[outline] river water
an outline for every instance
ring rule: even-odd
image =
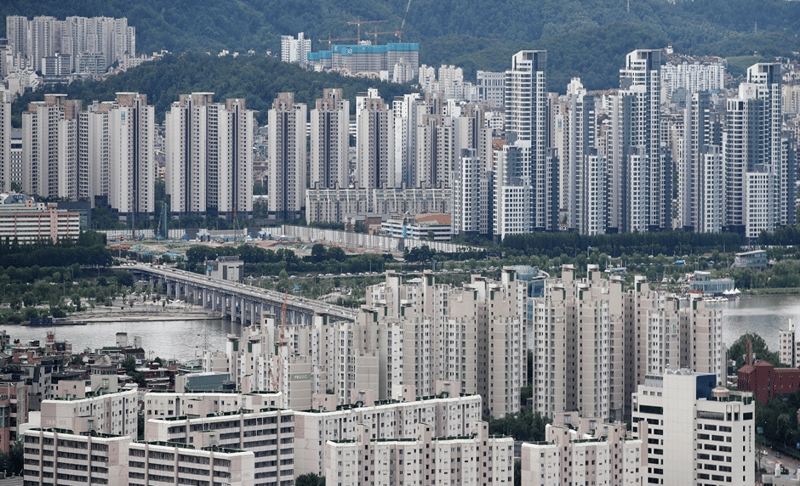
[[[769,295],[750,298],[744,298],[734,301],[709,305],[723,310],[723,340],[726,345],[730,345],[743,334],[750,332],[758,333],[765,341],[771,351],[778,351],[779,331],[788,329],[790,321],[794,323],[796,327],[800,325],[800,296],[794,295]]]
[[[57,341],[66,340],[72,344],[73,354],[77,354],[88,348],[92,351],[99,348],[116,346],[116,332],[127,332],[129,344],[133,346],[133,336],[141,337],[141,345],[147,355],[169,359],[176,359],[182,362],[191,362],[202,356],[204,349],[224,351],[227,333],[240,334],[241,326],[226,319],[211,319],[209,320],[172,320],[164,321],[154,320],[123,322],[91,322],[85,325],[71,326],[61,326],[54,328]],[[44,342],[48,330],[53,328],[41,327],[31,327],[16,325],[7,325],[0,328],[5,329],[12,340],[19,339],[22,344],[32,340],[40,340]]]
[[[131,346],[135,335],[142,338],[142,346],[148,355],[188,362],[201,357],[204,349],[224,351],[227,333],[240,334],[241,326],[226,319],[205,320],[176,320],[164,321],[154,320],[127,322],[113,322],[91,323],[79,326],[62,326],[55,328],[56,340],[66,340],[72,343],[73,353],[78,353],[87,348],[93,351],[104,346],[115,346],[116,332],[127,332]],[[710,306],[723,309],[723,340],[728,346],[746,332],[755,332],[763,337],[771,350],[778,350],[778,331],[788,328],[790,319],[800,327],[800,296],[786,295],[770,295],[743,299],[723,303],[707,304]],[[37,328],[15,325],[7,325],[0,328],[7,331],[12,340],[19,339],[23,343],[38,339],[44,342],[48,328]]]

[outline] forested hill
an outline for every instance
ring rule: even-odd
[[[766,55],[787,55],[799,50],[800,2],[781,0],[677,0],[674,4],[664,0],[411,0],[403,41],[421,42],[421,62],[434,65],[444,62],[466,65],[469,76],[477,69],[499,70],[508,67],[508,54],[522,48],[569,49],[569,56],[557,54],[549,64],[552,90],[563,90],[562,83],[570,78],[564,70],[573,70],[583,76],[586,87],[598,89],[615,86],[619,62],[633,40],[650,41],[634,47],[663,47],[670,43],[679,52],[728,56],[752,55],[754,51]],[[339,2],[331,0],[43,0],[4,0],[0,5],[0,15],[51,15],[62,19],[69,15],[126,17],[137,30],[137,48],[140,53],[164,49],[179,53],[187,50],[217,52],[222,49],[263,52],[268,49],[278,53],[280,36],[304,31],[313,41],[313,50],[323,46],[315,39],[333,37],[354,37],[356,28],[346,23],[356,17],[387,22],[362,26],[362,37],[377,26],[382,32],[399,28],[409,0],[367,0]],[[616,66],[601,67],[608,60],[616,60]],[[614,71],[613,79],[602,75],[604,70]],[[384,36],[380,42],[392,41],[393,37]],[[0,21],[0,37],[6,26]],[[559,60],[571,62],[568,66],[560,65]]]
[[[329,73],[317,73],[261,55],[242,55],[237,58],[230,56],[220,57],[197,53],[185,53],[178,55],[167,55],[161,60],[147,63],[103,81],[74,82],[67,86],[51,86],[33,93],[28,93],[13,103],[13,124],[19,127],[20,115],[30,101],[42,100],[46,92],[67,94],[70,99],[80,99],[89,105],[93,100],[104,101],[114,100],[117,92],[129,91],[147,94],[149,103],[155,107],[157,121],[162,121],[172,102],[178,101],[179,95],[194,92],[215,92],[215,100],[224,100],[228,98],[245,98],[248,109],[258,110],[256,116],[260,124],[266,124],[268,110],[279,92],[290,91],[295,93],[295,101],[308,104],[310,110],[326,88],[343,88],[343,96],[351,100],[351,108],[355,108],[355,95],[372,87],[377,88],[384,100],[413,91],[409,86],[367,80],[362,78],[352,78]]]

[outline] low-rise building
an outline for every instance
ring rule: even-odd
[[[15,239],[22,243],[27,242],[34,242],[48,239],[55,242],[61,239],[76,239],[80,233],[80,215],[76,212],[58,210],[56,203],[37,203],[29,196],[18,194],[6,195],[0,196],[0,238]]]
[[[41,426],[46,429],[53,429],[70,430],[77,434],[94,431],[98,433],[121,435],[132,437],[138,437],[138,399],[136,390],[128,390],[115,393],[88,395],[83,398],[66,397],[58,399],[44,400],[41,406]]]
[[[326,485],[331,486],[359,486],[365,484],[392,486],[425,486],[457,484],[463,486],[508,486],[513,484],[513,439],[507,437],[489,436],[487,422],[474,422],[468,435],[461,436],[437,437],[429,424],[418,424],[414,435],[406,438],[372,439],[369,426],[359,424],[357,436],[354,440],[330,441],[326,442],[327,458],[325,468]]]
[[[243,408],[239,411],[211,414],[197,417],[187,416],[153,419],[148,420],[145,427],[145,440],[149,442],[184,444],[202,450],[217,448],[251,452],[256,457],[253,470],[254,486],[293,486],[295,477],[294,462],[295,447],[294,442],[294,411],[263,408],[259,410],[248,410]]]
[[[114,436],[95,433],[74,434],[72,430],[32,428],[26,431],[24,437],[24,485],[29,486],[53,484],[69,486],[76,486],[92,484],[105,484],[113,486],[128,486],[128,446],[132,439],[126,436]]]
[[[255,456],[253,452],[210,446],[200,448],[179,444],[139,442],[134,442],[129,444],[128,459],[128,480],[126,484],[130,486],[144,486],[154,484],[189,484],[200,485],[223,484],[227,486],[254,486],[258,484],[270,484],[269,482],[255,481]]]
[[[205,262],[206,270],[206,276],[217,279],[237,282],[242,283],[244,278],[243,269],[244,262],[236,256],[220,256],[215,260]]]
[[[411,218],[389,219],[382,224],[381,228],[381,232],[393,237],[398,237],[414,239],[426,239],[434,241],[451,241],[453,234],[453,230],[451,222],[451,216],[447,214],[430,215],[424,214]]]
[[[481,395],[470,395],[460,396],[456,389],[454,395],[443,392],[431,397],[415,397],[414,386],[404,386],[404,400],[375,400],[376,392],[369,390],[353,390],[351,397],[352,406],[340,406],[329,411],[321,410],[295,413],[295,471],[297,475],[311,473],[323,475],[329,449],[323,446],[327,441],[352,440],[357,438],[359,432],[358,425],[365,425],[370,432],[370,439],[384,440],[415,436],[417,424],[427,424],[435,437],[469,435],[471,424],[481,419]]]
[[[255,486],[255,455],[251,452],[226,449],[214,446],[199,448],[184,444],[133,442],[130,437],[93,433],[76,434],[69,430],[33,428],[27,431],[24,437],[24,486],[55,484],[73,486],[92,484],[103,484],[115,486],[141,486],[153,484],[224,484],[232,486]]]
[[[751,365],[746,364],[738,370],[737,386],[739,391],[752,392],[757,400],[763,404],[767,404],[772,399],[780,396],[794,393],[800,389],[800,368],[776,368],[770,363],[764,360],[760,360]]]
[[[763,269],[767,268],[767,255],[766,250],[755,250],[747,252],[736,253],[733,265],[734,268],[750,268]]]

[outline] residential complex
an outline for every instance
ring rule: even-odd
[[[195,93],[188,95],[181,95],[180,100],[172,104],[165,121],[166,193],[171,197],[171,212],[179,214],[201,214],[210,213],[231,218],[235,216],[246,217],[252,210],[252,149],[254,125],[253,110],[247,110],[244,99],[228,99],[225,104],[213,102],[213,93]]]
[[[643,471],[647,456],[643,442],[629,437],[623,423],[619,422],[611,424],[582,417],[576,412],[555,414],[553,424],[546,425],[545,440],[537,443],[523,443],[521,450],[521,468],[522,484],[544,484],[553,485],[588,484],[642,485]]]
[[[61,57],[65,65],[63,70],[68,74],[75,72],[88,72],[92,74],[102,74],[115,62],[121,62],[127,58],[136,56],[136,37],[135,28],[128,25],[128,18],[91,17],[91,18],[72,16],[62,20],[47,16],[37,16],[31,20],[23,16],[7,16],[6,21],[6,33],[15,65],[20,68],[30,68],[35,71],[42,71],[48,76],[46,64]],[[92,62],[96,58],[100,59],[98,63]],[[97,66],[92,71],[88,66]]]
[[[429,424],[417,424],[415,433],[409,436],[382,440],[371,439],[368,426],[360,425],[355,439],[347,441],[330,441],[326,442],[327,458],[324,477],[331,478],[330,483],[354,486],[365,484],[408,485],[436,485],[455,484],[488,486],[493,485],[513,484],[513,439],[489,436],[487,422],[474,422],[468,435],[437,437]]]
[[[560,411],[577,411],[587,418],[620,421],[631,417],[629,397],[644,380],[646,375],[687,367],[716,376],[720,383],[724,377],[724,355],[722,339],[722,318],[720,310],[707,308],[702,300],[682,297],[668,292],[651,289],[648,283],[638,276],[632,290],[623,292],[621,279],[613,277],[609,280],[603,279],[597,266],[589,265],[587,279],[576,279],[574,268],[566,264],[562,269],[562,278],[546,281],[543,299],[534,299],[530,302],[532,319],[526,331],[533,354],[533,409],[549,417]]]

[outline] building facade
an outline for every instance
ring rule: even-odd
[[[302,215],[302,209],[305,202],[306,178],[306,123],[307,111],[305,103],[294,103],[294,93],[280,93],[273,103],[273,107],[269,111],[268,159],[269,165],[269,215],[277,219],[299,219]]]
[[[751,392],[731,392],[723,386],[718,386],[716,376],[684,370],[674,370],[661,375],[650,375],[633,396],[633,434],[647,446],[647,466],[643,466],[643,476],[648,484],[676,484],[751,485],[755,483],[755,403]]]

